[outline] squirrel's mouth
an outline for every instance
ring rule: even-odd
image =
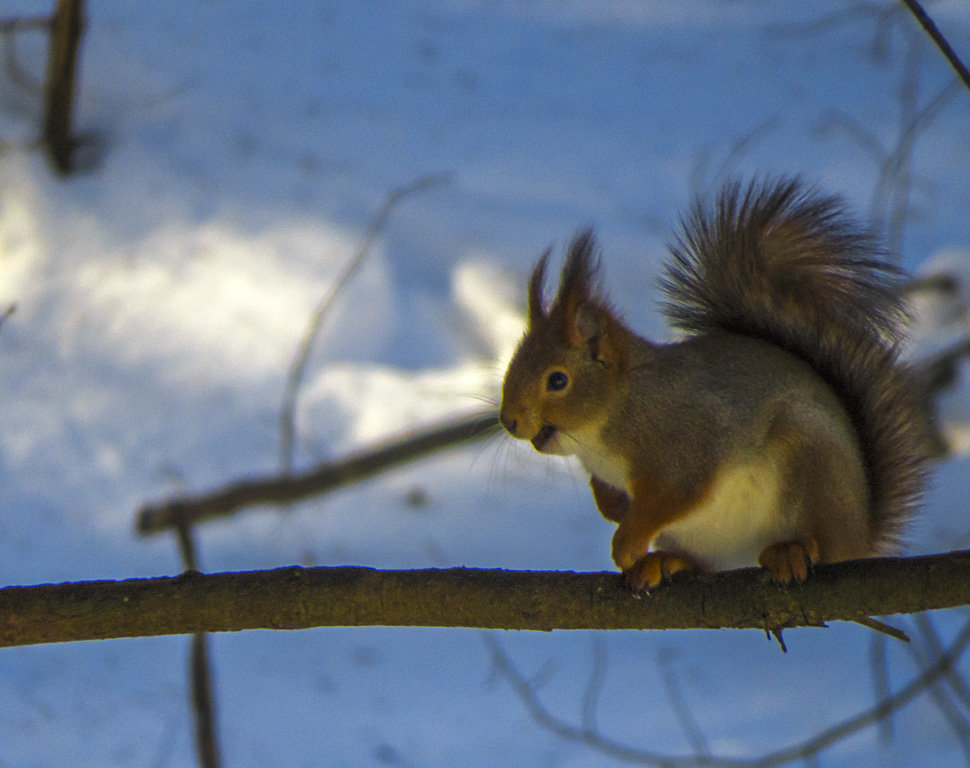
[[[551,425],[547,425],[542,427],[538,433],[530,440],[536,450],[543,453],[543,448],[551,441],[557,432],[557,428]]]

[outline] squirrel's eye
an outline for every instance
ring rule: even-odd
[[[555,371],[550,373],[547,379],[547,391],[561,391],[567,387],[569,380],[567,374],[562,371]]]

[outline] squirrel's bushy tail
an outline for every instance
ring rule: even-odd
[[[776,344],[807,361],[838,393],[858,433],[871,488],[871,532],[875,552],[889,552],[897,545],[902,523],[909,518],[924,483],[926,456],[926,417],[897,352],[906,314],[899,292],[900,271],[882,260],[876,243],[846,214],[840,199],[816,194],[794,179],[725,187],[711,211],[698,202],[683,223],[681,235],[671,247],[673,258],[661,283],[668,300],[665,311],[673,325],[690,333],[720,330],[758,337]]]

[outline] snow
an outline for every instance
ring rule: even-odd
[[[666,334],[652,285],[672,226],[693,195],[736,175],[801,173],[872,214],[881,164],[901,133],[898,96],[904,67],[918,73],[918,103],[927,104],[954,76],[902,9],[885,21],[834,2],[802,5],[689,0],[679,3],[471,0],[136,3],[128,0],[89,0],[76,125],[90,137],[86,172],[59,180],[34,148],[40,100],[5,68],[0,81],[0,306],[18,305],[0,329],[0,582],[10,584],[171,574],[181,567],[170,537],[137,538],[132,521],[139,503],[277,468],[284,379],[311,314],[351,258],[390,191],[432,172],[449,178],[399,200],[314,347],[297,417],[299,466],[498,400],[502,369],[522,331],[525,278],[537,255],[591,223],[599,229],[612,297],[634,327],[655,338]],[[210,637],[225,765],[614,765],[616,760],[539,728],[495,669],[479,632],[413,629],[327,629],[293,633],[254,632]],[[250,511],[198,530],[200,558],[206,571],[268,568],[295,563],[400,568],[450,565],[608,571],[611,526],[597,516],[578,467],[499,438],[432,458],[288,511]],[[875,702],[869,668],[871,631],[841,625],[787,633],[788,655],[756,632],[497,634],[556,716],[578,725],[597,647],[608,662],[597,718],[602,732],[618,742],[667,755],[692,752],[662,679],[668,663],[712,753],[751,757],[805,738]],[[187,640],[178,637],[9,649],[0,652],[0,766],[194,766],[186,681]],[[967,226],[970,94],[956,89],[915,142],[902,264],[922,275],[944,270],[958,281],[955,293],[916,297],[912,356],[939,351],[970,332]],[[959,454],[942,463],[912,536],[912,553],[968,547],[968,370],[940,399],[940,419]],[[889,745],[870,729],[824,752],[823,765],[953,765],[962,748],[928,695],[898,713]],[[928,7],[963,59],[970,59],[970,14],[965,3],[949,0]],[[46,55],[41,35],[18,35],[14,59],[26,79],[41,82]],[[894,688],[919,673],[908,650],[894,643],[887,649]],[[47,13],[50,0],[3,0],[0,17]],[[944,637],[952,636],[965,615],[959,611],[933,617]]]

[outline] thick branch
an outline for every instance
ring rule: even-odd
[[[970,604],[970,550],[943,555],[863,560],[822,566],[803,584],[785,589],[770,583],[760,569],[746,569],[718,574],[686,575],[638,600],[622,587],[618,575],[611,573],[527,572],[470,569],[381,571],[365,568],[287,568],[268,571],[171,577],[7,588],[0,590],[0,646],[144,636],[257,629],[300,629],[324,626],[399,626],[466,627],[530,630],[595,629],[779,628],[818,625],[835,620],[853,621],[870,616],[923,611]]]

